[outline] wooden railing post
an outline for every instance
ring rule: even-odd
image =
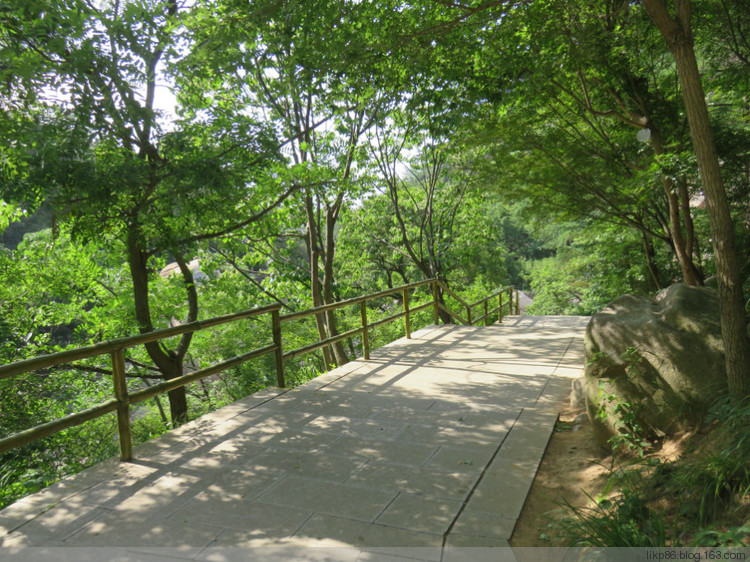
[[[410,317],[408,289],[403,289],[402,292],[404,310],[405,314],[404,319],[406,339],[411,339]]]
[[[369,360],[370,358],[369,333],[367,315],[367,309],[365,300],[360,302],[361,321],[363,330],[362,334],[363,348],[363,355],[365,360]]]
[[[434,324],[437,325],[439,324],[439,312],[438,289],[438,284],[437,280],[432,282],[433,304],[433,316]]]
[[[519,293],[517,289],[515,289],[515,303],[516,315],[520,315],[519,295]]]
[[[117,408],[118,430],[120,449],[120,459],[123,461],[131,461],[133,457],[132,452],[132,441],[130,423],[129,400],[126,381],[125,372],[124,349],[119,349],[111,352],[111,358],[115,398],[116,398],[119,404]]]
[[[503,303],[502,292],[500,292],[498,296],[499,298],[498,314],[499,313],[498,323],[502,323],[503,317]]]
[[[280,314],[279,309],[271,311],[272,319],[272,335],[275,347],[275,364],[277,380],[277,384],[279,388],[285,388],[286,386],[284,368],[283,353],[281,327]]]
[[[467,317],[468,325],[472,326],[473,324],[472,315],[472,311],[470,306],[465,306],[467,313]]]
[[[488,301],[484,301],[484,310],[485,326],[489,326],[490,322],[488,310],[489,310],[488,305]]]

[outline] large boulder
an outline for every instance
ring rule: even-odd
[[[674,432],[703,414],[711,398],[726,388],[723,349],[717,293],[713,289],[676,284],[660,292],[654,298],[625,295],[614,300],[591,319],[585,334],[587,409],[598,439],[603,443],[615,435],[635,436],[652,439]]]

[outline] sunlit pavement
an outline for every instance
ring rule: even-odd
[[[466,547],[505,547],[510,537],[555,424],[558,408],[583,369],[583,334],[588,317],[507,317],[502,324],[487,327],[431,326],[376,351],[369,361],[355,361],[292,390],[267,389],[137,447],[132,464],[110,460],[69,478],[0,511],[0,559],[48,558],[58,560],[164,560],[168,557],[204,560],[278,559],[341,560],[460,560]]]

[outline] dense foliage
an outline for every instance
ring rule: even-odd
[[[466,297],[481,297],[492,288],[512,284],[534,295],[530,314],[591,314],[620,293],[650,293],[678,280],[700,285],[725,266],[727,251],[739,265],[740,284],[750,279],[747,86],[750,75],[747,14],[725,0],[677,1],[665,20],[650,2],[558,0],[483,3],[395,2],[196,0],[8,0],[0,5],[0,244],[0,363],[277,302],[287,313],[435,276]],[[108,364],[86,361],[0,381],[0,437],[79,409],[111,396]],[[115,452],[114,419],[104,418],[0,457],[0,505]],[[674,45],[665,42],[662,28],[694,5],[693,33],[718,154],[735,247],[719,229],[688,121]],[[269,326],[249,322],[134,350],[127,358],[128,383],[134,390],[234,356],[239,342],[267,342]],[[134,415],[137,442],[274,382],[272,359],[259,360],[139,406]],[[353,309],[287,328],[284,345],[295,347],[345,331],[357,323],[359,311]],[[289,379],[298,382],[359,355],[359,342],[346,341],[289,367]],[[380,343],[401,335],[393,324],[374,335]],[[387,298],[372,310],[373,319],[400,304]]]

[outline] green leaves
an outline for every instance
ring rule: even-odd
[[[26,214],[24,210],[20,207],[9,203],[0,199],[0,232],[4,231],[8,226],[8,225]]]

